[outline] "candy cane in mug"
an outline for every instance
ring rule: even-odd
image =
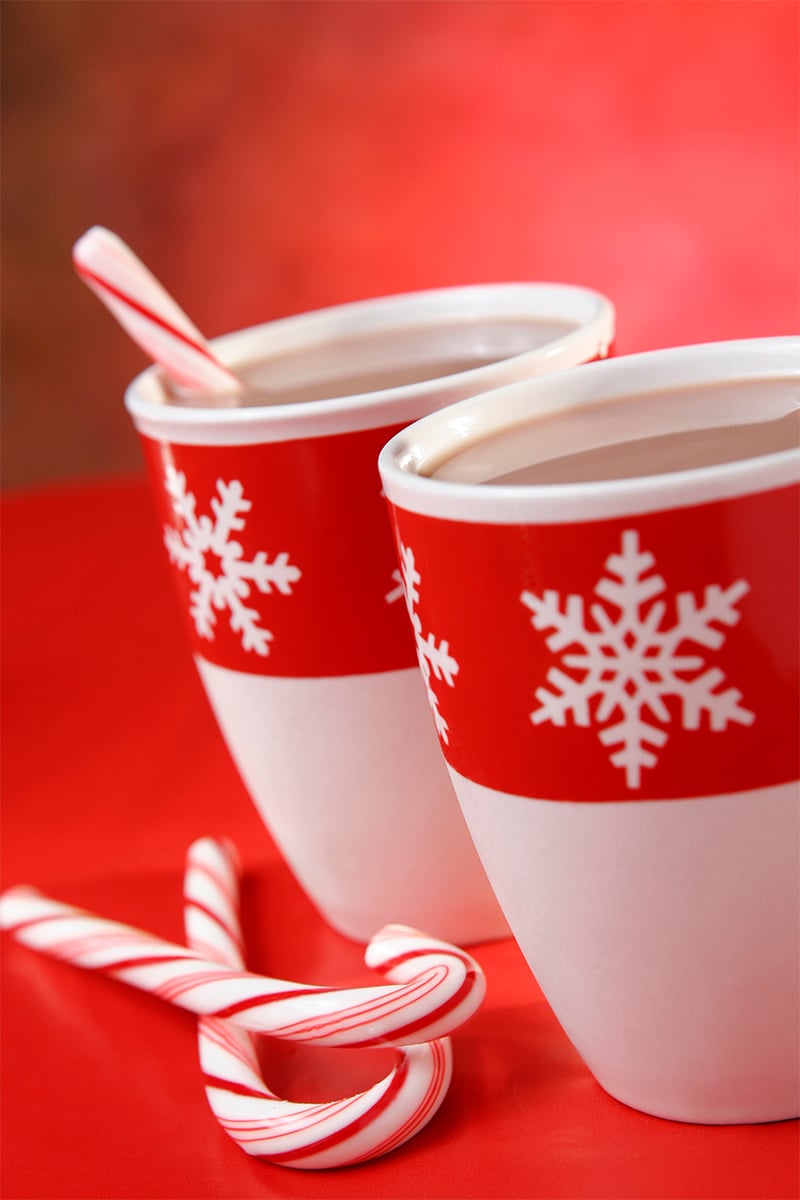
[[[243,384],[217,357],[200,332],[155,277],[116,234],[100,226],[93,226],[77,241],[73,249],[73,263],[79,275],[102,301],[138,345],[159,364],[176,383],[217,398],[218,403],[232,403],[243,390]]]

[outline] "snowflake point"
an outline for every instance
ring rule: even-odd
[[[455,687],[455,677],[459,670],[459,664],[450,651],[449,641],[445,639],[437,640],[433,633],[424,634],[420,614],[415,610],[420,598],[421,575],[416,566],[413,548],[399,544],[400,571],[410,620],[415,640],[419,665],[422,673],[430,708],[433,714],[436,729],[443,742],[449,743],[448,726],[439,710],[439,698],[431,683],[431,677],[451,687]]]

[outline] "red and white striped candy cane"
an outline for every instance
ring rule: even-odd
[[[246,1029],[288,1040],[333,1046],[413,1045],[427,1042],[452,1032],[477,1011],[485,992],[485,979],[477,963],[464,951],[403,926],[387,926],[367,946],[366,963],[392,981],[389,985],[343,989],[314,986],[259,976],[145,932],[52,900],[29,888],[16,887],[0,895],[0,928],[7,928],[26,946],[81,967],[101,972],[160,997],[197,1014],[225,1018]]]
[[[298,1103],[279,1098],[264,1082],[251,1035],[224,1020],[201,1016],[198,1022],[199,1055],[208,1102],[221,1127],[249,1155],[275,1163],[305,1169],[319,1169],[354,1164],[386,1154],[415,1135],[435,1115],[449,1087],[452,1068],[452,1051],[449,1037],[395,1051],[398,1059],[390,1074],[366,1091],[327,1103]],[[207,838],[195,842],[188,852],[184,891],[187,942],[194,950],[240,969],[244,967],[239,911],[238,864],[232,846]]]
[[[202,335],[160,283],[119,237],[101,226],[95,226],[86,232],[73,246],[73,263],[79,275],[103,302],[139,346],[163,367],[172,380],[188,388],[211,395],[235,398],[243,389],[242,383],[216,356]]]

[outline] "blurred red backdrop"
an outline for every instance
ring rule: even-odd
[[[396,0],[270,0],[117,0],[113,3],[5,0],[3,7],[3,482],[6,487],[139,469],[139,451],[122,404],[122,390],[144,359],[71,271],[70,244],[92,223],[115,228],[165,281],[208,336],[312,307],[383,293],[475,281],[536,279],[580,282],[604,290],[618,303],[619,353],[679,343],[798,331],[800,320],[799,5],[793,0]]]

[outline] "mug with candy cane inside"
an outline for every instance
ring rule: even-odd
[[[342,933],[365,942],[385,923],[404,922],[451,941],[469,943],[509,934],[464,823],[432,731],[377,469],[377,454],[388,439],[419,416],[482,390],[607,355],[614,335],[614,310],[607,299],[580,287],[545,284],[506,284],[447,289],[365,301],[276,321],[215,340],[215,352],[245,380],[247,392],[239,407],[214,407],[201,397],[172,392],[157,367],[146,371],[130,386],[125,400],[141,439],[177,587],[185,609],[197,667],[226,742],[257,807],[289,865],[324,917]]]
[[[718,1123],[776,1120],[800,1115],[800,933],[800,798],[798,794],[800,339],[778,338],[674,349],[610,360],[472,398],[421,420],[389,442],[380,459],[429,705],[462,810],[510,926],[563,1028],[599,1081],[614,1097],[649,1113],[679,1120]]]

